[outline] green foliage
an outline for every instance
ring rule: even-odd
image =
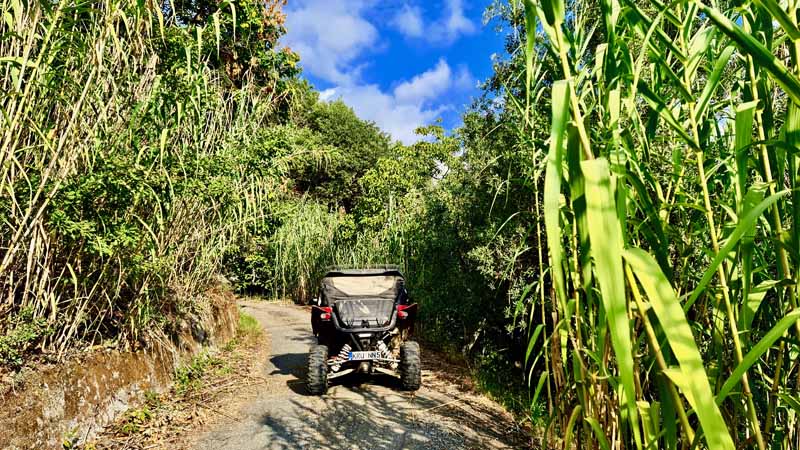
[[[797,351],[797,255],[798,197],[789,193],[796,188],[797,166],[794,135],[798,97],[796,36],[797,5],[766,2],[737,5],[724,4],[601,1],[598,15],[593,2],[525,2],[512,1],[498,8],[513,26],[525,28],[511,43],[515,52],[494,80],[504,94],[506,109],[516,110],[518,137],[535,156],[524,182],[534,185],[534,202],[543,201],[547,254],[539,253],[538,294],[529,298],[529,381],[542,380],[555,433],[545,437],[546,445],[568,445],[571,438],[581,447],[676,448],[699,445],[711,448],[791,448],[799,435],[796,425],[780,425],[797,413],[792,398],[797,392],[785,367]],[[602,411],[609,407],[626,412],[610,420]],[[545,244],[541,228],[537,226],[532,237]],[[541,122],[552,111],[549,130]],[[738,390],[735,398],[726,397],[735,384]],[[540,157],[549,145],[549,158]]]
[[[71,346],[109,338],[148,341],[147,331],[170,332],[180,316],[204,310],[200,294],[218,272],[225,272],[238,288],[306,303],[315,293],[315,282],[327,265],[399,262],[404,266],[414,300],[422,305],[417,331],[427,340],[474,361],[479,385],[536,423],[547,423],[543,447],[632,448],[791,448],[800,434],[795,363],[800,333],[797,310],[800,227],[797,148],[800,125],[797,4],[764,0],[738,5],[681,1],[496,1],[487,12],[506,30],[506,56],[497,58],[483,95],[463,116],[463,126],[448,135],[438,125],[422,128],[422,141],[409,147],[395,142],[340,101],[322,102],[309,83],[297,80],[297,54],[276,48],[285,21],[278,2],[182,0],[154,10],[145,3],[31,4],[25,13],[15,1],[1,0],[7,15],[0,25],[3,125],[0,129],[0,248],[1,311],[0,363],[17,367],[34,347],[64,352]],[[225,370],[214,357],[202,355],[176,372],[178,391],[192,390],[209,370]],[[254,333],[259,323],[242,315],[240,333]]]
[[[255,317],[240,311],[239,314],[239,319],[237,325],[237,337],[241,339],[246,339],[257,336],[261,334],[261,325]]]
[[[188,392],[197,390],[202,388],[205,378],[211,374],[218,373],[224,373],[230,370],[225,361],[204,351],[195,357],[187,364],[177,368],[175,374],[173,388],[178,395],[183,395]]]
[[[508,410],[519,416],[529,420],[535,425],[541,425],[548,418],[542,402],[531,402],[531,393],[524,384],[520,384],[519,368],[515,366],[508,354],[509,349],[500,350],[485,348],[480,355],[476,357],[477,363],[473,371],[473,375],[480,390],[502,405]]]
[[[363,195],[356,197],[355,215],[360,225],[368,229],[379,229],[385,224],[390,224],[395,220],[395,216],[404,214],[397,208],[407,206],[403,204],[404,199],[411,201],[412,197],[423,195],[425,189],[438,174],[440,165],[448,161],[455,149],[448,146],[449,142],[444,144],[424,142],[420,142],[411,146],[394,145],[386,155],[380,156],[358,180]],[[441,136],[442,130],[438,127],[434,127],[429,132],[430,137],[437,133]],[[429,130],[419,130],[424,133]]]
[[[7,330],[4,335],[0,336],[0,365],[13,368],[18,368],[23,362],[25,355],[46,336],[51,333],[44,318],[34,316],[32,309],[25,309],[18,314],[10,318],[10,322],[7,326]]]
[[[148,343],[156,334],[173,332],[181,316],[203,311],[202,293],[221,269],[222,259],[242,230],[263,219],[265,206],[280,195],[284,172],[297,160],[308,164],[327,147],[299,148],[292,129],[273,131],[286,146],[274,145],[274,154],[259,154],[262,148],[241,146],[242,138],[279,122],[289,114],[296,58],[291,52],[274,50],[284,20],[277,3],[241,1],[203,4],[196,21],[184,21],[173,12],[154,9],[144,2],[113,2],[101,5],[35,2],[25,6],[5,0],[2,10],[8,12],[0,25],[0,34],[7,37],[0,44],[3,102],[0,157],[0,209],[0,244],[5,250],[0,261],[0,285],[5,295],[0,310],[13,319],[0,323],[6,357],[13,365],[34,342],[41,349],[62,355],[71,347],[108,339]],[[26,311],[38,318],[32,329],[14,328],[14,320]],[[45,320],[48,333],[41,334],[39,320]]]
[[[190,24],[202,29],[209,36],[204,42],[203,51],[208,57],[208,63],[210,67],[224,73],[233,84],[240,88],[247,83],[253,83],[269,90],[270,95],[283,95],[286,91],[284,82],[300,73],[297,64],[300,57],[288,48],[276,49],[277,39],[286,32],[284,27],[285,17],[281,10],[286,0],[271,0],[260,2],[245,0],[208,1],[204,0],[181,0],[164,4],[164,16],[175,20],[175,25]]]
[[[125,414],[122,425],[120,429],[122,432],[130,434],[141,432],[142,428],[148,424],[155,415],[148,405],[141,406],[143,407],[128,410]]]
[[[314,292],[312,285],[327,265],[332,264],[341,236],[348,236],[343,230],[348,227],[343,214],[331,212],[324,206],[307,199],[289,200],[274,204],[269,226],[259,227],[228,259],[232,280],[239,289],[261,291],[267,295],[282,298],[292,298],[301,303],[306,302]]]
[[[316,133],[320,141],[338,149],[337,157],[333,158],[325,166],[308,166],[295,170],[293,174],[298,191],[306,193],[332,208],[344,207],[346,211],[350,212],[363,194],[359,181],[376,163],[380,157],[391,155],[389,137],[373,123],[363,121],[356,116],[352,109],[340,101],[318,102],[300,117],[294,120]]]
[[[64,433],[61,440],[61,447],[65,450],[77,449],[81,436],[79,432],[80,431],[78,427],[76,427]]]

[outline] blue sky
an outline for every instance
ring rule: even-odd
[[[291,0],[286,8],[288,32],[281,42],[300,54],[304,75],[322,94],[323,99],[342,99],[353,108],[360,117],[375,122],[395,139],[409,144],[419,139],[412,131],[418,126],[432,123],[440,117],[448,130],[460,123],[460,114],[480,92],[476,85],[491,74],[493,53],[502,53],[502,38],[482,22],[483,11],[492,0]]]

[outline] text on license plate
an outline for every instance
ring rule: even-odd
[[[380,359],[382,356],[380,351],[354,351],[350,352],[349,359],[352,360],[365,360]]]

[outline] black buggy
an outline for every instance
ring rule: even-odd
[[[372,374],[376,372],[399,376],[403,388],[407,390],[417,390],[421,384],[420,351],[418,343],[409,340],[418,307],[410,302],[404,278],[395,265],[356,269],[331,268],[321,280],[320,293],[312,309],[312,329],[319,343],[311,347],[308,361],[307,386],[310,394],[321,395],[327,391],[329,380],[356,372]]]

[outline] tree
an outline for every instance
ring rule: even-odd
[[[347,212],[351,211],[363,192],[358,180],[366,174],[368,170],[374,166],[380,158],[390,153],[390,140],[388,135],[380,130],[374,123],[360,120],[350,107],[340,101],[316,103],[309,113],[300,119],[307,127],[317,133],[321,141],[336,148],[338,155],[323,166],[309,166],[296,170],[293,174],[298,190],[311,195],[332,207],[342,206]]]

